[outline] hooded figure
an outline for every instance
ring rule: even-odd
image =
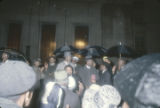
[[[93,84],[88,88],[90,89],[87,89],[84,95],[83,102],[82,101],[83,108],[117,108],[117,107],[119,104],[121,100],[120,94],[119,93],[114,87],[109,85],[105,85],[101,87],[95,84]]]
[[[85,108],[94,108],[95,106],[94,101],[94,97],[96,93],[100,90],[100,86],[96,84],[92,84],[85,92],[82,100],[82,107]]]
[[[30,92],[31,88],[33,87],[36,82],[36,75],[32,68],[27,64],[23,62],[19,61],[9,61],[8,59],[8,62],[6,62],[0,65],[0,80],[1,78],[0,85],[0,107],[3,108],[21,108],[25,106],[28,106],[30,102],[32,96],[32,92]]]
[[[58,71],[60,72],[55,72],[55,80],[63,89],[65,94],[64,95],[64,99],[63,108],[66,108],[66,106],[69,106],[69,108],[81,108],[80,105],[80,100],[78,95],[69,89],[68,90],[68,86],[71,88],[73,88],[71,87],[75,85],[71,85],[68,84],[70,79],[68,77],[66,71]]]
[[[121,97],[119,93],[116,89],[117,88],[112,87],[114,86],[107,85],[105,85],[101,87],[99,91],[95,94],[94,99],[95,105],[96,107],[94,108],[118,108],[116,107],[120,104],[121,98]]]

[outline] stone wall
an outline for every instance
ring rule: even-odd
[[[26,54],[26,46],[30,46],[31,50],[30,54],[32,58],[40,57],[41,29],[41,25],[46,23],[51,24],[56,24],[56,46],[59,47],[65,43],[74,45],[74,38],[75,26],[80,25],[84,25],[89,27],[89,45],[101,45],[108,48],[121,42],[130,46],[136,48],[135,37],[141,36],[145,38],[145,47],[146,52],[156,52],[160,51],[160,47],[159,42],[160,36],[160,12],[159,14],[160,6],[160,2],[157,0],[152,0],[152,2],[149,0],[129,0],[131,1],[124,0],[121,2],[109,0],[105,2],[100,2],[95,0],[83,1],[78,1],[74,2],[69,0],[68,1],[58,0],[54,2],[45,2],[49,0],[39,0],[42,2],[38,2],[37,0],[5,0],[0,3],[0,47],[7,47],[8,27],[9,23],[18,22],[22,24],[21,47],[20,49]]]

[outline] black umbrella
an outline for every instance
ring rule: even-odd
[[[87,47],[81,50],[80,50],[79,54],[84,55],[82,56],[86,56],[99,57],[104,56],[107,51],[106,49],[100,46],[87,46]]]
[[[9,55],[9,58],[8,58],[9,60],[19,60],[19,61],[23,61],[26,62],[27,60],[25,57],[24,54],[19,51],[16,50],[14,49],[9,49],[7,48],[7,49],[4,48],[4,49],[0,49],[0,57],[2,57],[2,55],[4,51],[6,53]],[[2,58],[1,59],[2,59]]]
[[[135,51],[131,48],[127,46],[120,43],[121,44],[112,47],[108,49],[107,54],[107,56],[114,57],[121,57],[119,58],[124,57],[135,57],[136,55]]]
[[[64,52],[74,52],[75,53],[79,51],[78,49],[70,45],[65,45],[55,50],[54,53],[57,57],[63,56],[64,54]]]
[[[156,106],[160,106],[160,54],[152,54],[150,55],[144,56],[133,61],[127,64],[115,77],[114,84],[115,86],[119,91],[124,101],[127,101],[131,108],[143,108],[139,106],[148,105],[152,106],[152,105]],[[158,108],[156,107],[150,107],[151,108]],[[144,108],[148,108],[148,107],[144,107]],[[138,106],[140,107],[137,107]]]

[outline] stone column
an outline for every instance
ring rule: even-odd
[[[90,19],[91,21],[90,25],[89,38],[89,44],[92,45],[102,45],[102,34],[101,19],[101,4],[94,4],[90,12]]]

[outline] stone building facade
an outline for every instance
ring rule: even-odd
[[[84,31],[82,28],[82,34],[86,36],[88,45],[100,45],[106,48],[108,48],[121,42],[135,49],[140,52],[144,53],[159,52],[160,50],[159,40],[160,40],[160,3],[158,0],[110,0],[13,0],[2,0],[0,3],[0,47],[8,47],[9,39],[9,34],[13,34],[16,31],[15,35],[18,34],[20,35],[19,40],[19,49],[27,55],[32,59],[42,56],[43,48],[48,48],[49,53],[51,53],[53,49],[57,48],[65,44],[65,43],[75,45],[76,39],[76,29],[79,30],[78,27],[84,28]],[[51,42],[49,47],[49,44],[41,44],[45,38],[45,34],[43,38],[43,25],[51,25],[54,30],[54,37],[53,41],[45,41],[47,42]],[[19,24],[19,34],[18,30],[9,30],[11,29],[18,28],[18,26],[10,26],[13,24]],[[14,39],[12,35],[10,47],[12,44]],[[44,34],[47,32],[45,30]]]

